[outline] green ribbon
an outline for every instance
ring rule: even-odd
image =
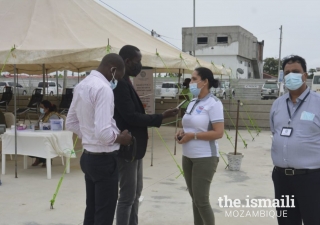
[[[109,54],[111,53],[111,46],[108,44],[106,47],[106,53]]]
[[[234,148],[235,148],[233,142],[232,143],[231,138],[225,129],[224,132],[227,138],[233,147]]]
[[[189,69],[190,70],[183,57],[182,56],[181,52],[180,54],[180,58],[184,63],[188,70]],[[199,63],[199,65],[200,65],[200,64]]]
[[[246,142],[241,135],[240,132],[238,132],[239,136],[241,139],[244,145],[244,148],[247,148],[247,143]],[[224,109],[224,111],[228,116],[235,129],[236,129],[236,127],[228,112]]]
[[[169,149],[166,143],[160,133],[156,127],[155,129],[156,131],[164,145],[167,150],[174,161],[180,172],[180,173],[176,178],[176,179],[182,175],[184,176],[184,173],[181,167],[178,163]]]
[[[200,61],[199,63],[198,59],[196,59],[196,61],[201,67]]]
[[[245,103],[243,102],[244,104],[243,105],[245,109],[247,115],[249,119],[250,123],[252,126],[257,132],[257,137],[261,131],[260,127],[256,124],[256,121],[252,118],[251,117],[249,114]]]
[[[16,49],[15,44],[8,53],[6,57],[5,61],[2,67],[0,74],[2,74],[4,68],[9,58],[11,52],[13,54],[11,54],[15,59],[15,56],[12,52]]]
[[[174,74],[172,73],[171,73],[169,69],[160,55],[157,51],[156,49],[156,54],[161,60],[164,65],[169,72],[169,76],[172,76]]]
[[[57,185],[55,193],[54,192],[53,197],[50,201],[50,209],[53,209],[54,204],[60,188],[63,180],[64,179],[64,175],[66,174],[67,167],[68,167],[70,163],[70,159],[72,154],[76,154],[75,153],[74,149],[78,139],[78,137],[77,137],[74,144],[73,149],[68,149],[66,150],[70,150],[70,156],[67,161],[66,164],[64,171],[62,175],[59,180],[58,185]]]
[[[252,134],[250,129],[244,119],[241,113],[240,112],[240,116],[247,129],[247,130],[252,138],[252,141],[254,141],[254,138]],[[233,99],[231,99],[233,104],[236,104]]]

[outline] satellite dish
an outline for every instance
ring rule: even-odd
[[[243,74],[244,73],[243,69],[239,68],[237,70],[238,73]]]

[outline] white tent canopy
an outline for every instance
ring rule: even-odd
[[[216,74],[227,73],[219,67],[205,61],[197,59],[170,46],[139,29],[116,15],[97,3],[93,0],[30,0],[26,1],[16,0],[2,0],[0,3],[0,30],[2,30],[0,45],[0,66],[6,65],[3,71],[12,72],[15,63],[19,73],[38,74],[42,74],[42,63],[48,72],[59,70],[69,70],[77,72],[85,71],[96,68],[105,54],[112,52],[117,53],[121,47],[128,44],[136,46],[140,49],[143,55],[142,64],[147,67],[158,68],[158,72],[177,72],[177,69],[183,69],[189,72],[195,68],[201,66],[209,67]],[[230,75],[230,69],[226,71]]]

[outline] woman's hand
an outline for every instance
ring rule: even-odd
[[[175,140],[178,141],[179,141],[179,137],[182,137],[184,135],[184,131],[182,130],[178,131],[175,135]]]
[[[194,133],[185,133],[182,135],[182,139],[179,141],[178,139],[178,143],[180,144],[184,144],[188,142],[194,138]]]

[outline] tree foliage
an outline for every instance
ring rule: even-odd
[[[314,74],[316,71],[317,70],[312,68],[310,69],[309,70],[309,74],[315,75]]]
[[[314,74],[316,71],[316,69],[311,68],[310,70],[309,68],[308,74],[308,78],[311,79],[313,78]]]
[[[271,58],[266,58],[264,59],[264,63],[263,70],[264,72],[274,76],[278,76],[278,58],[277,58],[269,57]],[[280,65],[281,66],[282,64],[282,60]]]

